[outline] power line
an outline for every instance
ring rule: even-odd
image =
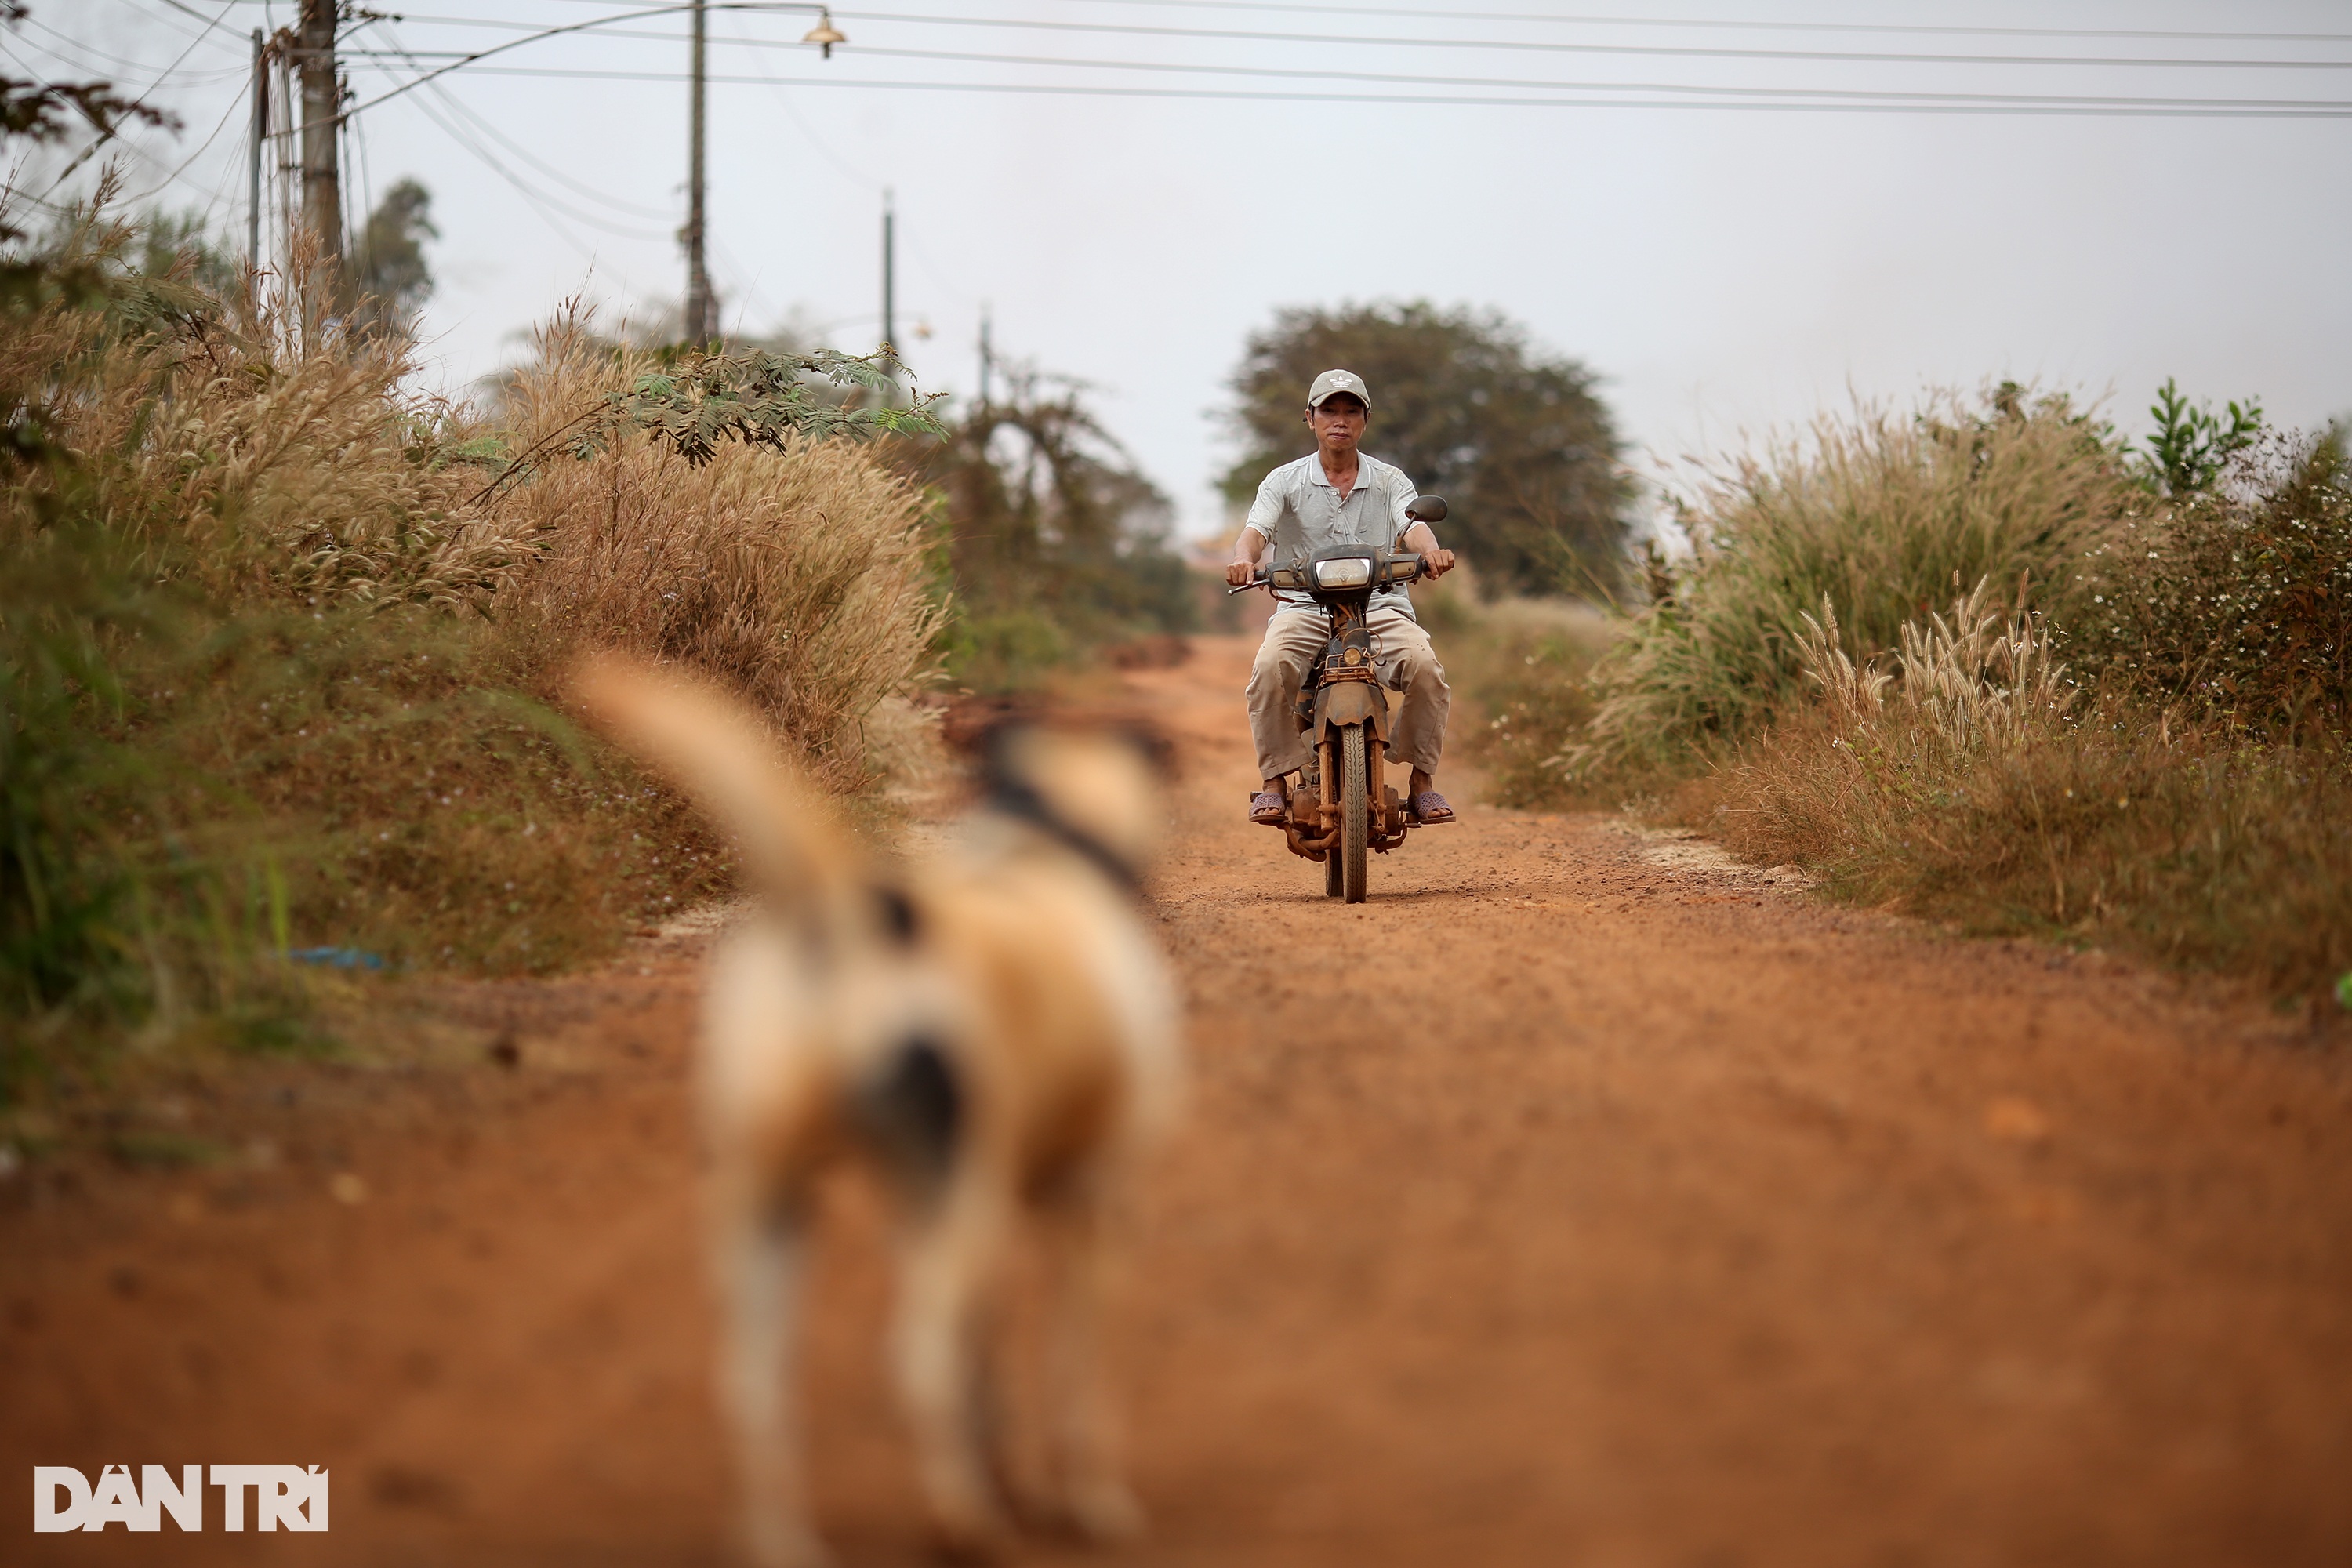
[[[2095,37],[2182,41],[2293,42],[2352,42],[2352,34],[2252,31],[2111,28],[2023,27],[1959,25],[1654,17],[1602,15],[1590,16],[1516,12],[1454,11],[1415,8],[1294,3],[1290,0],[1087,0],[1092,4],[1174,8],[1327,14],[1350,16],[1375,16],[1435,21],[1491,21],[1544,25],[1638,27],[1685,30],[2041,37]]]
[[[1514,22],[1542,25],[1648,27],[1652,28],[1941,36],[2139,38],[2153,40],[2262,42],[2352,42],[2352,34],[2280,31],[2043,27],[2016,27],[1963,25],[1661,17],[1514,12],[1463,12],[1436,9],[1294,3],[1290,0],[1081,0],[1089,4],[1139,5],[1152,8],[1184,8],[1328,14],[1349,16],[1376,16],[1448,22],[1468,20]],[[619,5],[625,0],[569,0],[576,4]]]
[[[520,192],[549,226],[586,260],[593,261],[594,252],[553,218],[551,209],[622,238],[656,239],[662,237],[623,226],[596,215],[582,212],[532,186],[459,127],[444,119],[426,100],[420,99],[414,105],[462,148]],[[435,97],[460,117],[474,121],[479,119],[429,76],[421,76],[409,85],[430,85]],[[342,119],[347,123],[356,116],[347,110]]]
[[[203,142],[163,179],[138,195],[126,199],[126,205],[131,205],[150,199],[177,181],[210,147],[228,122],[244,106],[240,100],[232,98],[227,110]],[[207,192],[217,199],[217,191]],[[57,186],[54,182],[50,187],[53,192]]]
[[[229,0],[213,20],[140,96],[130,105],[121,119],[125,120],[145,105],[147,100],[167,81],[194,50],[226,16],[235,0]],[[112,126],[103,126],[95,140],[79,154],[68,162],[43,193],[44,196],[54,194],[65,181],[101,147],[116,138]],[[168,184],[189,165],[184,162],[163,184]],[[212,138],[208,137],[205,146],[209,147]],[[216,137],[218,126],[212,134]],[[192,154],[189,163],[193,162],[195,155]]]
[[[2352,60],[2205,59],[2179,57],[2116,57],[1956,54],[1760,48],[1716,46],[1646,45],[1470,39],[1451,37],[1344,37],[1234,29],[845,11],[836,14],[841,20],[1116,34],[1132,36],[1301,43],[1318,45],[1496,50],[1605,55],[1631,54],[1686,58],[1780,59],[1906,64],[2220,68],[2352,68]]]
[[[2053,97],[2045,101],[1948,102],[1887,96],[1865,101],[1823,100],[1794,88],[1769,100],[1501,96],[1468,94],[1306,93],[1279,90],[866,79],[830,77],[787,79],[781,84],[794,89],[824,88],[1071,96],[1348,103],[1400,106],[1458,106],[2044,116],[2063,117],[2333,120],[2352,117],[2352,100],[2155,100],[2108,104],[2096,100]],[[475,74],[526,78],[677,83],[689,79],[684,73],[505,66],[471,67]],[[711,74],[708,80],[729,84],[778,83],[770,77]]]
[[[114,68],[145,72],[152,63],[118,55],[43,24],[37,17],[27,16],[19,19],[23,25],[44,32],[74,50],[70,55],[58,45],[27,38],[26,42],[71,65],[75,69],[105,72]],[[219,70],[194,75],[183,79],[215,81],[245,73],[240,68],[225,68]],[[90,65],[84,58],[92,58],[110,64]]]
[[[1642,81],[1567,81],[1299,68],[1234,66],[900,48],[866,45],[857,50],[863,56],[961,62],[1092,69],[1337,80],[1529,90],[1657,92],[1701,96],[1861,100],[1893,102],[1993,102],[2150,107],[2336,109],[2352,107],[2352,101],[2323,100],[2174,98],[2122,95],[1959,92],[1904,89],[1777,88]],[[738,36],[721,41],[750,48],[797,48],[797,43]],[[400,58],[467,58],[460,51],[397,51]],[[677,42],[673,34],[609,33],[591,36],[646,37]],[[346,51],[350,58],[386,58],[378,51]],[[761,78],[776,87],[784,85],[772,78]]]
[[[2130,97],[2078,94],[1972,93],[1885,89],[1747,87],[1633,81],[1566,81],[1372,72],[1356,70],[1091,59],[867,47],[860,47],[863,55],[921,59],[1095,69],[1356,81],[1519,90],[1657,92],[1741,98],[1857,100],[1888,102],[1985,102],[2147,107],[2352,109],[2352,100]]]
[[[476,129],[494,140],[547,176],[583,195],[631,216],[667,221],[674,216],[670,211],[649,208],[622,200],[574,178],[547,163],[455,96],[443,90],[438,95],[445,105]],[[406,55],[398,37],[384,19],[375,19],[395,49]],[[347,56],[361,51],[345,51]]]
[[[761,74],[757,79],[774,89],[776,99],[810,144],[827,161],[859,183],[878,190],[886,184],[859,170],[840,155],[821,137],[802,114],[785,82],[773,77]],[[752,40],[737,29],[732,41],[749,46]]]
[[[458,127],[444,118],[426,100],[420,99],[414,105],[464,149],[521,194],[545,221],[583,257],[593,261],[595,252],[553,219],[551,211],[620,237],[642,240],[656,240],[665,237],[625,227],[597,215],[583,212],[534,187]],[[446,100],[447,94],[436,84],[437,96]]]
[[[1801,101],[1853,100],[1881,105],[1988,104],[2059,106],[2069,110],[2330,111],[2352,108],[2352,102],[2326,100],[2235,99],[2006,92],[1942,92],[1910,89],[1762,88],[1664,82],[1555,81],[1318,68],[1213,65],[1197,63],[1093,59],[865,46],[858,52],[877,57],[1053,68],[1370,82],[1528,91],[1687,94],[1694,97]],[[608,29],[585,36],[641,37],[667,42],[681,41],[677,34]],[[750,48],[798,47],[794,44],[739,35],[727,41]],[[779,89],[785,85],[770,76],[755,78]]]
[[[612,21],[633,20],[660,15],[674,15],[695,6],[668,4],[624,13],[616,16],[554,26],[490,47],[426,72],[362,104],[341,110],[343,117],[358,113],[478,60],[551,37],[592,30]],[[726,11],[808,10],[816,0],[714,0],[706,9]]]
[[[1348,36],[1017,18],[844,11],[837,14],[842,20],[1263,42],[1301,43],[1323,47],[1386,47],[1662,57],[1945,65],[2011,65],[2074,68],[2151,68],[2292,69],[2352,69],[2352,60],[2210,58],[2172,56],[2044,56],[1765,48],[1652,44],[1583,43],[1530,40]],[[682,43],[685,35],[646,29],[625,29],[612,24],[663,13],[640,11],[537,32],[536,37],[561,33]],[[522,30],[532,25],[491,19],[411,16],[403,19],[418,24]],[[715,9],[770,10],[772,5],[711,5]],[[522,38],[478,53],[487,56],[532,40]],[[2352,35],[2312,35],[2313,39],[2352,41]],[[765,47],[798,47],[788,43],[746,40]],[[2273,35],[2246,35],[2247,41],[2271,41]],[[1128,0],[1136,4],[1166,4],[1169,0]],[[1276,7],[1321,11],[1329,7]],[[1399,12],[1402,16],[1428,16],[1433,13]],[[877,52],[861,44],[856,52]]]

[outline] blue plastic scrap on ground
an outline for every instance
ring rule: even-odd
[[[347,969],[382,970],[386,962],[381,955],[351,947],[322,946],[287,951],[286,957],[295,963]]]

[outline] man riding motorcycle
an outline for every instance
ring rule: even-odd
[[[1430,527],[1405,515],[1418,491],[1402,470],[1358,450],[1371,409],[1369,391],[1361,378],[1343,369],[1318,375],[1308,392],[1305,420],[1318,444],[1316,452],[1276,468],[1262,482],[1225,574],[1229,584],[1250,584],[1270,544],[1281,559],[1302,558],[1325,546],[1354,543],[1420,553],[1424,575],[1433,580],[1455,565],[1454,552],[1439,545]],[[1427,635],[1418,625],[1406,587],[1400,583],[1374,593],[1366,619],[1380,675],[1402,698],[1387,759],[1410,765],[1409,808],[1423,825],[1452,823],[1456,815],[1434,786],[1433,774],[1441,755],[1451,692]],[[1250,821],[1281,827],[1286,816],[1281,780],[1309,761],[1292,713],[1302,680],[1331,637],[1327,615],[1304,591],[1280,591],[1247,687],[1248,711],[1263,785],[1251,800]]]

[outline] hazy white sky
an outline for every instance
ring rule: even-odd
[[[1637,458],[1716,451],[1833,404],[2008,376],[2104,395],[2128,428],[2167,374],[2200,397],[2256,396],[2287,423],[2351,412],[2352,5],[2340,0],[1949,0],[1916,4],[1608,0],[1619,22],[1569,21],[1577,0],[1379,0],[1371,6],[1094,0],[855,0],[833,14],[852,42],[828,60],[793,44],[814,19],[803,11],[714,10],[710,202],[714,269],[730,328],[798,318],[861,350],[877,337],[881,190],[898,193],[901,344],[927,389],[971,393],[983,300],[1002,353],[1096,383],[1107,423],[1176,500],[1187,533],[1224,528],[1212,482],[1233,451],[1217,415],[1245,334],[1281,305],[1412,298],[1498,307],[1596,371]],[[455,389],[517,354],[519,333],[574,291],[620,307],[676,298],[686,158],[685,21],[673,14],[527,45],[359,114],[351,178],[373,194],[411,174],[433,191],[438,290],[425,313],[434,375]],[[285,0],[35,0],[31,22],[0,37],[20,74],[112,78],[183,116],[182,135],[137,138],[130,188],[209,216],[242,236],[248,32],[293,19]],[[1690,101],[1695,89],[2284,100],[2336,106],[2337,118],[2165,118],[1397,102],[1393,97],[1612,97]],[[418,0],[404,20],[349,31],[352,88],[362,102],[417,73],[388,51],[474,51],[539,27],[653,8],[593,0]],[[1358,95],[1372,102],[974,91],[1038,86]],[[2096,37],[2098,29],[2333,34],[2336,38]],[[1996,61],[1790,58],[1789,53],[2007,57]],[[2123,58],[2271,61],[2251,66],[2083,63]],[[2080,36],[1887,30],[2074,27]],[[1732,26],[1728,23],[1871,24],[1855,31]],[[1305,41],[1187,36],[1203,32],[1307,35]],[[614,78],[489,74],[490,65]]]

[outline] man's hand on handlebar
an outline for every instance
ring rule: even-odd
[[[1456,565],[1455,552],[1449,549],[1441,547],[1421,552],[1423,576],[1433,581]]]
[[[1253,561],[1236,559],[1229,563],[1225,574],[1225,580],[1230,586],[1238,588],[1252,585],[1257,568]]]

